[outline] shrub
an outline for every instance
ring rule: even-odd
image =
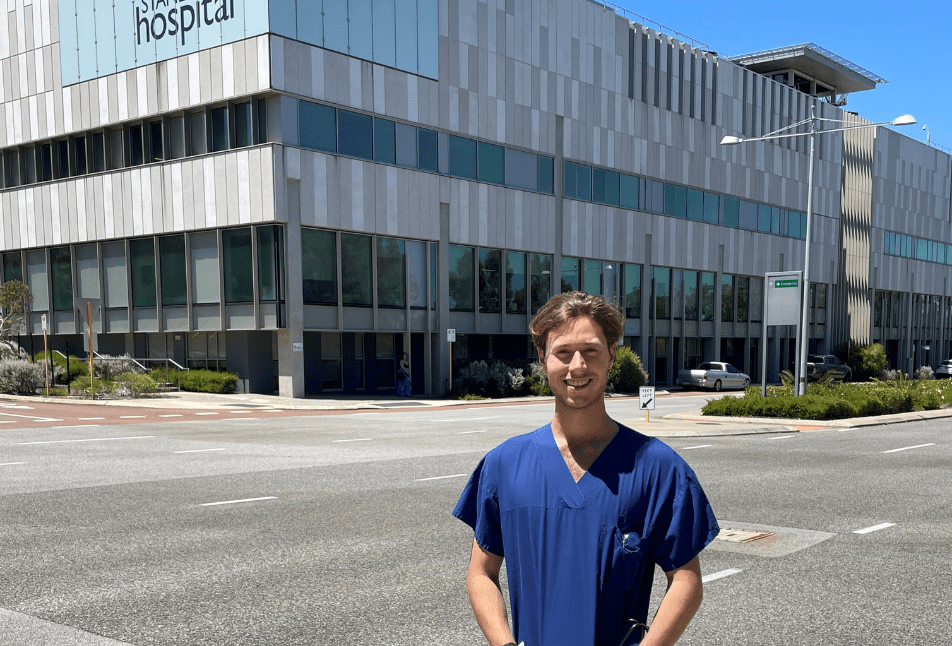
[[[70,384],[71,390],[85,393],[85,395],[94,399],[107,397],[112,394],[114,387],[114,383],[112,382],[97,378],[91,383],[89,376],[88,375],[81,375],[75,379]]]
[[[126,372],[119,375],[116,381],[116,394],[130,396],[134,398],[151,395],[157,391],[158,385],[149,375]]]
[[[851,368],[853,381],[867,381],[879,375],[889,364],[888,358],[882,345],[878,343],[874,343],[865,346],[849,345],[846,362]]]
[[[45,371],[42,365],[19,359],[12,360],[0,360],[0,392],[8,394],[35,395],[38,389],[45,387]]]
[[[493,361],[491,364],[481,360],[471,363],[462,369],[454,382],[454,390],[461,395],[470,394],[485,397],[504,397],[522,394],[526,387],[527,378],[523,373],[523,369],[513,367],[502,361]]]
[[[77,357],[73,355],[69,355],[69,362],[65,356],[57,352],[51,352],[50,355],[54,367],[51,376],[51,383],[55,378],[55,383],[70,383],[81,375],[88,375],[88,360]],[[40,363],[44,361],[46,357],[46,352],[40,352],[34,355],[34,360]]]
[[[526,382],[531,393],[538,396],[553,395],[548,382],[546,373],[542,365],[537,362],[532,362],[529,366],[530,371],[526,378]]]
[[[231,373],[206,370],[189,370],[181,373],[181,388],[186,391],[225,394],[234,393],[237,389],[238,375]]]
[[[608,382],[613,392],[626,393],[637,393],[640,387],[646,383],[648,376],[642,365],[640,358],[636,353],[626,346],[619,346],[617,351],[614,362],[608,373]]]
[[[917,370],[915,374],[916,378],[920,380],[926,380],[934,378],[934,371],[932,367],[928,365],[924,365]]]
[[[120,356],[101,355],[94,358],[93,363],[95,374],[110,380],[114,375],[130,374],[140,374],[145,372],[142,366],[127,354]]]

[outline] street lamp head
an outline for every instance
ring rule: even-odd
[[[720,142],[721,145],[734,145],[738,144],[743,143],[744,139],[736,136],[725,136]]]
[[[896,126],[900,126],[911,125],[916,124],[916,119],[911,115],[908,114],[898,117],[891,122],[891,125]]]

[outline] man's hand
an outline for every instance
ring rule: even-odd
[[[508,624],[504,598],[499,583],[499,575],[503,561],[503,557],[484,551],[474,539],[467,577],[467,588],[476,619],[490,646],[502,646],[516,643]]]
[[[703,588],[700,571],[699,558],[695,557],[692,561],[680,568],[665,573],[668,580],[668,587],[658,611],[646,636],[639,646],[672,646],[681,636],[700,606],[703,596]]]

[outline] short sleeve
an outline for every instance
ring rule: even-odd
[[[710,504],[693,471],[685,465],[682,482],[672,500],[664,504],[654,520],[651,530],[651,549],[653,560],[666,572],[679,568],[687,564],[717,536],[719,527]]]
[[[453,512],[454,516],[473,528],[476,542],[485,550],[498,556],[504,556],[498,496],[498,485],[494,481],[489,464],[489,456],[482,459],[473,472]]]

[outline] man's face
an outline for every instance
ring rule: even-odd
[[[608,371],[614,360],[617,344],[608,345],[602,328],[589,316],[580,316],[549,332],[544,357],[540,352],[540,359],[545,367],[552,392],[558,402],[574,409],[582,409],[602,400],[607,383]]]

